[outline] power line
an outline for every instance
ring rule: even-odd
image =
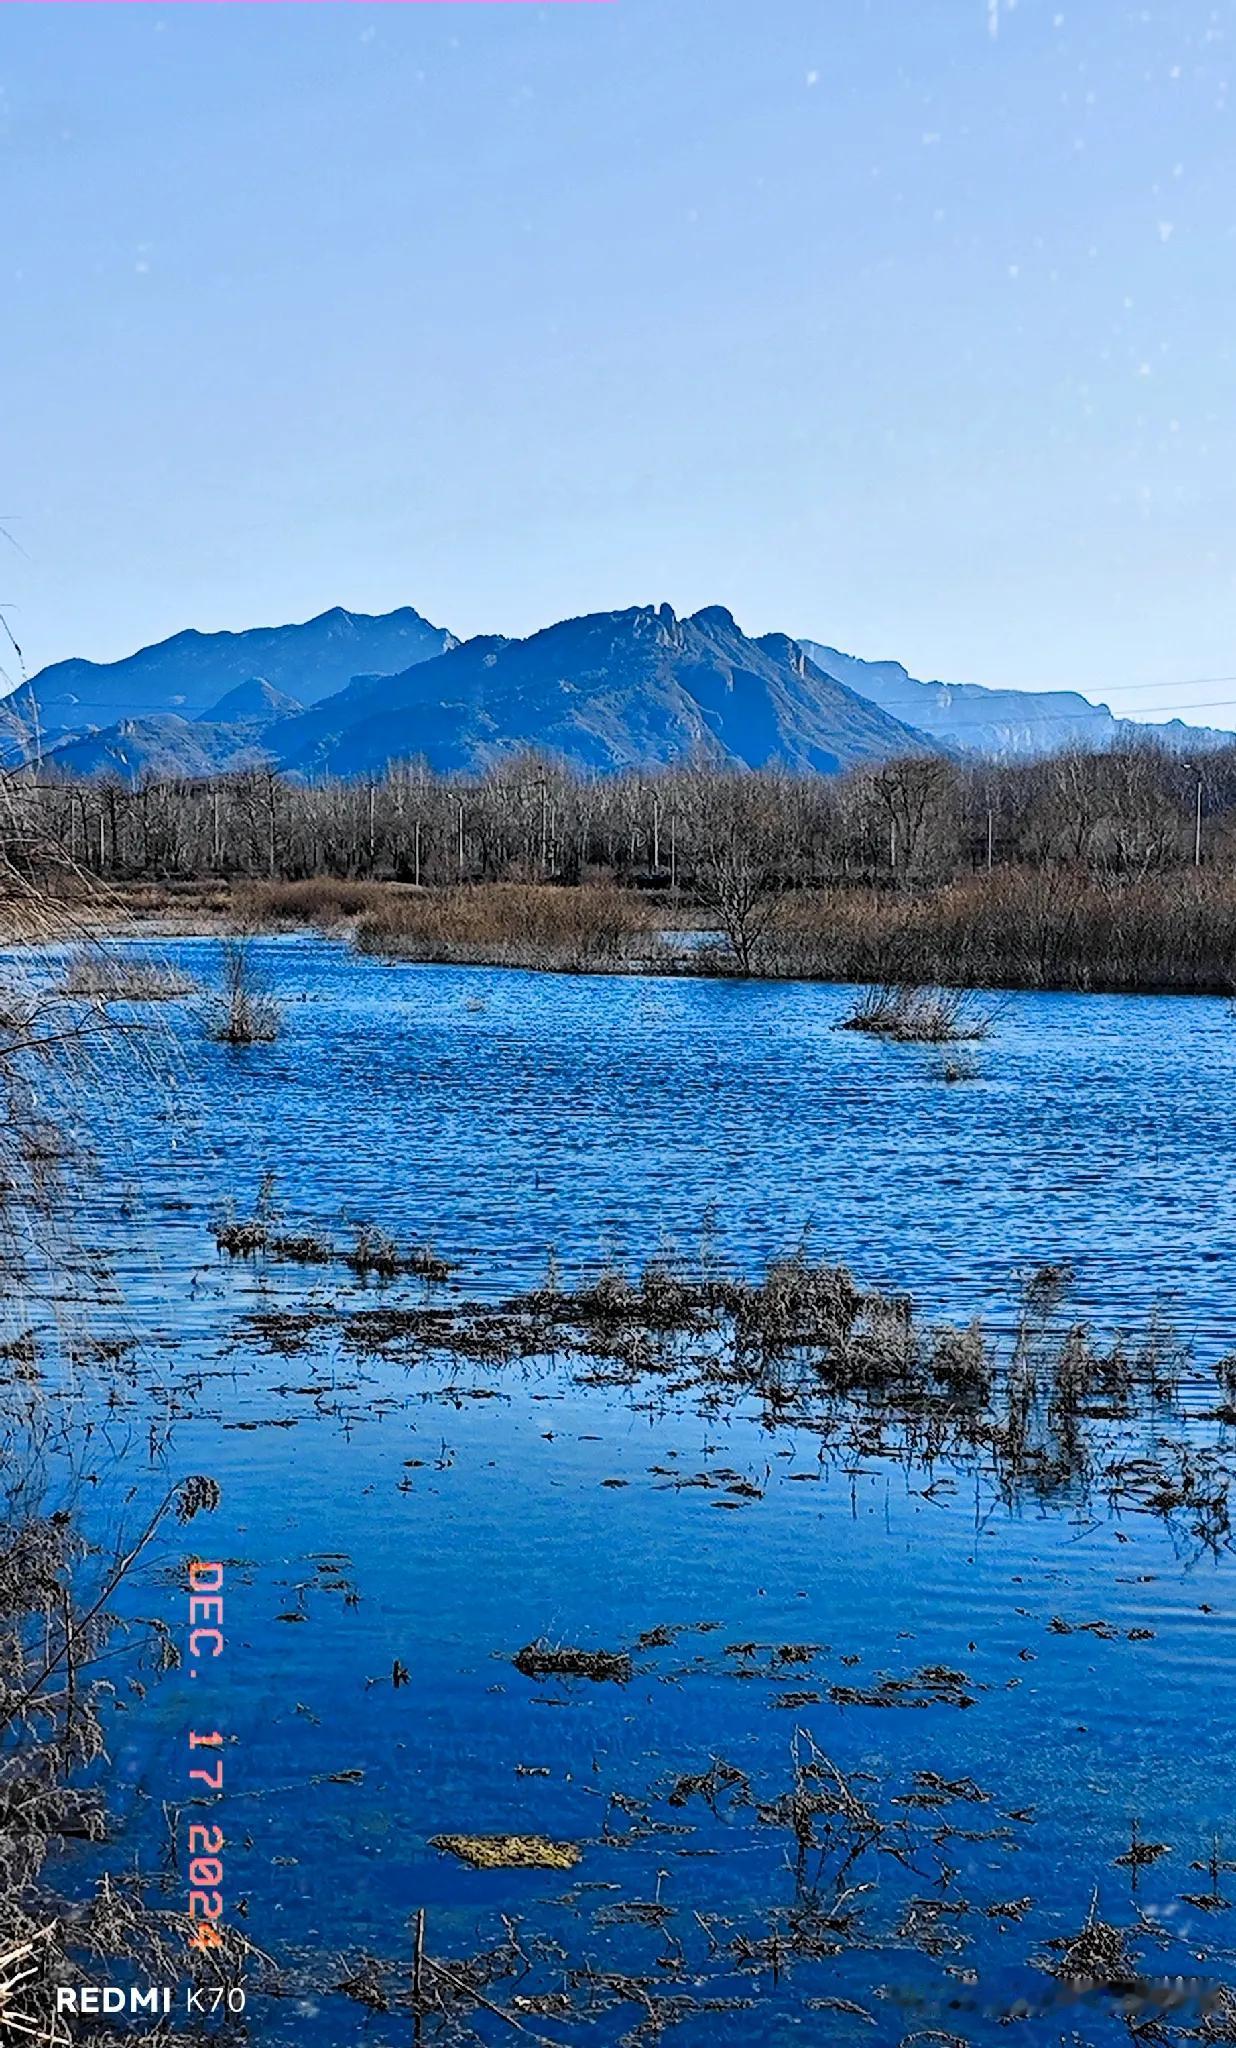
[[[1140,692],[1146,690],[1163,690],[1171,688],[1218,687],[1236,683],[1236,674],[1217,677],[1161,679],[1150,683],[1108,686],[1123,693]],[[1048,686],[1052,688],[1059,687],[1069,694],[1071,686]],[[1077,694],[1086,694],[1083,690]]]
[[[1236,709],[1236,698],[1228,699],[1204,700],[1183,704],[1169,702],[1139,706],[1136,718],[1179,717],[1187,711]],[[1105,712],[1115,720],[1124,723],[1136,723],[1132,715],[1113,709],[1110,705],[1087,701],[1089,709],[1081,711],[1049,710],[1045,715],[1053,723],[1073,721],[1088,723]],[[1032,701],[1041,698],[1045,701],[1053,692],[1025,690],[1007,691],[998,689],[991,691],[993,695],[1013,694]],[[1017,723],[1015,713],[1003,719],[993,709],[989,723]],[[911,712],[905,715],[908,723],[915,722]],[[1083,694],[1078,691],[1063,694]]]

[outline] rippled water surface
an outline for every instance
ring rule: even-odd
[[[718,2006],[662,2014],[684,2042],[999,2040],[1015,2007],[1027,2039],[1103,2043],[1129,2038],[1109,1996],[1052,2003],[1055,1985],[1030,1959],[1080,1927],[1097,1887],[1103,1916],[1128,1925],[1143,1907],[1163,1934],[1142,1956],[1146,1974],[1220,1981],[1227,1915],[1184,1901],[1212,1884],[1192,1863],[1236,1854],[1231,1776],[1232,1559],[1175,1520],[1119,1513],[1076,1488],[1046,1503],[1000,1499],[982,1476],[821,1449],[812,1435],[634,1390],[586,1388],[550,1363],[418,1370],[320,1345],[273,1357],[235,1333],[252,1309],[342,1298],[341,1275],[220,1262],[209,1225],[230,1200],[244,1214],[268,1172],[289,1226],[346,1235],[366,1219],[457,1262],[460,1291],[496,1297],[542,1278],[550,1246],[566,1276],[671,1250],[750,1271],[799,1243],[949,1315],[1008,1321],[1021,1268],[1072,1258],[1079,1309],[1108,1326],[1136,1323],[1165,1298],[1195,1345],[1197,1385],[1236,1338],[1229,1307],[1236,1026],[1221,1002],[1043,996],[1005,998],[969,1081],[949,1084],[930,1048],[892,1048],[835,1028],[851,998],[831,987],[575,978],[382,965],[328,941],[293,938],[258,947],[286,1008],[281,1041],[237,1053],[209,1043],[177,1004],[144,1036],[149,1082],[111,1095],[101,1132],[108,1182],[82,1229],[114,1248],[140,1362],[136,1384],[93,1436],[97,1497],[131,1518],[170,1476],[204,1470],[224,1488],[210,1543],[229,1560],[229,1646],[208,1698],[228,1735],[228,1890],[263,1949],[407,1954],[409,1915],[425,1907],[430,1954],[459,1958],[502,1936],[502,1913],[562,1945],[557,1982],[585,1961]],[[912,1819],[920,1834],[871,1851],[851,1879],[881,1891],[869,1941],[846,1937],[835,1956],[748,1968],[718,1953],[738,1930],[756,1937],[797,1897],[793,1835],[756,1817],[785,1787],[809,1737],[892,1823]],[[112,1754],[135,1790],[130,1830],[138,1846],[164,1802],[183,1798],[183,1728],[201,1708],[183,1672],[115,1722]],[[312,1997],[256,2012],[257,2040],[405,2042],[409,2017]],[[572,1872],[471,1872],[430,1843],[459,1831],[538,1831],[582,1846]],[[517,2039],[513,2018],[545,2040],[615,2042],[650,2026],[647,1995],[586,2022],[519,2008],[506,1980],[474,2022],[482,2040]],[[620,1649],[661,1628],[624,1686],[524,1679],[510,1660],[534,1639]],[[958,1675],[960,1697],[882,1708],[832,1697],[941,1665]],[[667,1803],[668,1785],[719,1756],[748,1776],[754,1804]],[[973,1787],[937,1809],[900,1805],[926,1771]],[[157,949],[205,981],[219,972],[213,943],[182,940]],[[1115,1865],[1136,1827],[1170,1852],[1139,1872]],[[138,1600],[180,1628],[179,1593],[162,1585]]]

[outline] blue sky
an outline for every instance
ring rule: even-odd
[[[4,6],[0,13],[0,195],[4,204],[0,514],[21,551],[0,542],[0,593],[30,668],[70,652],[109,658],[186,625],[234,626],[407,603],[458,632],[529,630],[567,613],[667,599],[681,610],[723,601],[750,630],[787,629],[953,680],[1083,687],[1132,712],[1211,704],[1197,719],[1234,723],[1236,653],[1235,118],[1229,106],[1236,0],[613,0],[611,5],[158,5]]]

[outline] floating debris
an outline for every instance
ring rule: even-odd
[[[489,1870],[527,1868],[566,1870],[575,1868],[583,1854],[577,1845],[534,1834],[500,1834],[496,1835],[443,1834],[431,1837],[431,1846],[456,1857],[475,1868]]]
[[[543,1639],[522,1647],[513,1660],[515,1667],[524,1675],[532,1678],[555,1677],[580,1678],[595,1682],[629,1683],[634,1668],[629,1653],[552,1646]]]

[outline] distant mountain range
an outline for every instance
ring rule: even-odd
[[[899,662],[862,660],[807,638],[798,643],[815,663],[890,714],[951,747],[1000,757],[1041,755],[1069,744],[1099,748],[1146,735],[1176,747],[1227,744],[1233,734],[1189,725],[1178,718],[1155,726],[1117,717],[1107,706],[1092,703],[1077,692],[1035,692],[915,680]]]
[[[737,768],[780,764],[793,771],[827,773],[909,752],[967,751],[1025,757],[1072,742],[1102,746],[1137,733],[1177,745],[1219,744],[1232,736],[1174,721],[1158,728],[1132,724],[1072,693],[1042,694],[916,681],[897,663],[863,661],[816,642],[775,634],[749,638],[720,605],[681,618],[666,605],[595,614],[558,623],[521,640],[487,635],[462,643],[409,608],[376,617],[334,609],[303,624],[230,633],[185,632],[108,665],[73,659],[51,665],[0,703],[0,753],[80,777],[203,777],[261,764],[307,779],[377,775],[390,761],[420,758],[437,772],[479,771],[531,747],[589,773],[650,768],[689,758]]]
[[[758,767],[778,760],[793,769],[823,772],[928,746],[923,738],[814,666],[795,643],[781,634],[750,640],[719,606],[682,619],[665,605],[566,620],[526,639],[478,638],[394,677],[359,677],[346,690],[274,729],[269,738],[285,767],[306,775],[373,775],[392,757],[424,756],[439,771],[482,769],[515,749],[536,747],[595,773],[653,766],[693,757],[723,765]]]
[[[212,707],[231,690],[256,678],[308,705],[338,690],[362,671],[394,672],[455,645],[454,636],[431,626],[410,607],[376,617],[335,608],[303,624],[206,634],[190,629],[111,664],[72,659],[48,666],[5,701],[5,709],[31,728],[39,724],[45,736],[109,726],[120,721],[167,713],[191,719]]]

